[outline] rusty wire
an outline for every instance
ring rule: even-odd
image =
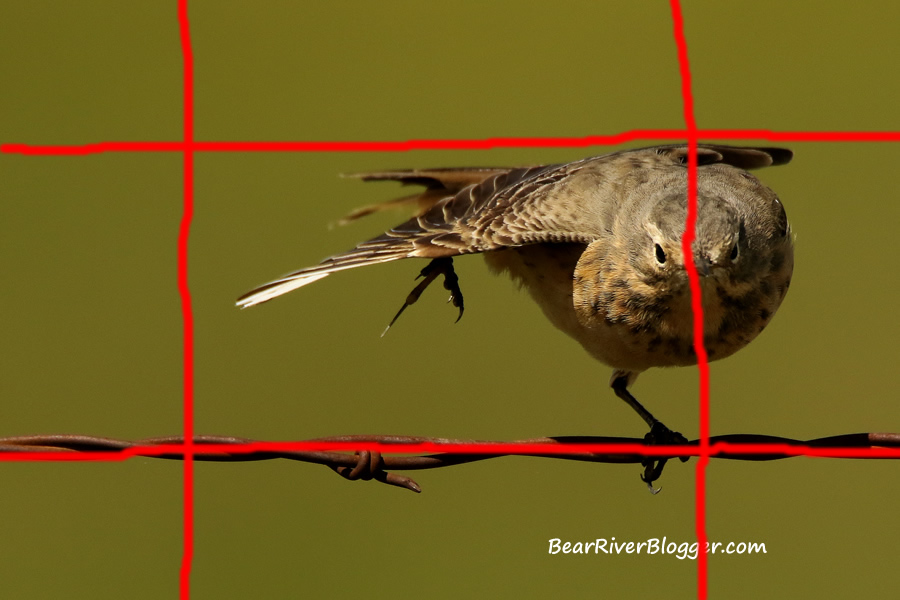
[[[505,447],[506,452],[451,452],[413,456],[385,456],[378,450],[358,450],[354,452],[295,450],[288,448],[291,443],[277,443],[225,436],[194,436],[191,456],[198,461],[237,462],[283,459],[326,465],[347,480],[374,480],[418,492],[422,490],[413,479],[387,470],[417,470],[438,468],[515,455],[607,463],[641,463],[656,450],[642,439],[614,437],[580,436],[552,437],[502,442],[386,435],[346,435],[311,440],[299,443],[358,445],[371,444],[397,446],[397,452],[403,452],[402,445],[431,444],[436,446]],[[711,458],[754,461],[775,460],[803,455],[806,449],[858,450],[865,449],[900,449],[900,433],[857,433],[803,441],[780,437],[754,434],[735,434],[710,437]],[[180,460],[184,457],[184,437],[174,436],[131,441],[71,434],[0,437],[0,454],[41,453],[44,460],[65,459],[72,453],[114,454]],[[623,444],[645,447],[634,452],[608,452],[582,451],[572,446]],[[684,451],[657,455],[669,458],[697,455],[698,440],[683,445]],[[851,458],[900,458],[900,451],[870,456],[857,452],[843,456]],[[734,447],[728,449],[727,444],[759,447],[750,452]],[[518,452],[513,445],[529,445],[529,451]],[[537,445],[546,446],[546,452],[531,451]],[[832,457],[842,457],[837,451]]]

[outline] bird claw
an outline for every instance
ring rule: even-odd
[[[689,441],[680,433],[672,430],[657,420],[651,427],[650,431],[644,436],[644,442],[649,445],[686,445]],[[669,459],[668,457],[655,457],[647,456],[641,463],[645,469],[640,479],[648,486],[650,493],[656,495],[662,488],[654,488],[652,484],[661,477],[664,468]],[[689,456],[679,456],[680,462],[687,462]]]
[[[459,286],[459,281],[454,269],[452,257],[440,257],[432,260],[420,273],[415,279],[423,279],[408,295],[403,305],[382,333],[382,338],[406,309],[417,301],[425,289],[440,275],[444,274],[444,281],[443,285],[451,294],[447,302],[452,302],[455,307],[459,308],[459,314],[455,322],[461,319],[464,309],[464,302],[462,293]]]
[[[453,267],[452,258],[445,259],[434,259],[422,272],[434,266],[437,261],[447,261],[438,267],[444,275],[444,280],[443,287],[451,293],[447,303],[451,303],[460,310],[455,323],[461,319],[464,311],[464,299],[459,284],[458,277]]]

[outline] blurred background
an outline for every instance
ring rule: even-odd
[[[549,435],[644,435],[644,426],[606,387],[610,372],[545,321],[538,308],[508,280],[491,276],[479,256],[455,261],[468,308],[460,323],[437,284],[382,339],[378,336],[407,295],[422,264],[406,261],[343,273],[259,308],[239,312],[233,300],[256,285],[350,247],[406,217],[384,213],[342,228],[333,224],[351,209],[399,195],[399,186],[340,179],[339,174],[382,168],[529,164],[568,161],[618,147],[457,152],[197,154],[196,207],[190,242],[190,276],[196,332],[196,432],[288,441],[354,432],[509,440]],[[678,68],[668,2],[423,3],[195,2],[190,7],[196,78],[196,140],[386,140],[611,134],[637,128],[683,128]],[[322,467],[284,462],[196,465],[196,529],[193,598],[400,595],[446,598],[489,596],[695,596],[696,562],[667,556],[549,556],[547,540],[694,541],[694,463],[669,465],[655,497],[639,482],[640,467],[510,458],[416,474],[422,495],[373,483],[348,483]],[[2,435],[73,433],[133,438],[179,434],[182,426],[181,315],[176,284],[176,243],[182,203],[182,157],[176,154],[108,154],[83,157],[0,156],[0,312]],[[785,303],[765,333],[741,353],[711,367],[711,434],[762,433],[803,439],[854,432],[900,430],[897,295],[896,176],[900,144],[795,143],[791,165],[757,172],[782,197],[797,236],[795,275]],[[898,4],[891,2],[794,4],[693,1],[683,8],[699,127],[789,130],[898,130]],[[175,2],[47,1],[0,8],[0,142],[41,144],[180,139],[182,66]],[[769,463],[712,461],[708,471],[708,536],[711,541],[766,543],[767,555],[709,557],[710,598],[806,597],[859,598],[891,590],[898,554],[897,463],[799,458]],[[1,503],[0,590],[6,597],[175,597],[181,553],[181,464],[136,458],[123,463],[3,463]],[[682,369],[648,371],[633,390],[663,421],[692,438],[697,436],[697,371]]]

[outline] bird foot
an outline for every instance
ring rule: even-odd
[[[672,430],[657,420],[651,427],[650,431],[644,437],[644,442],[650,446],[686,445],[689,441],[680,433]],[[669,458],[647,456],[641,463],[645,469],[640,479],[646,483],[651,493],[655,495],[659,492],[661,488],[654,488],[652,484],[659,479]],[[680,462],[687,462],[688,456],[679,456]]]
[[[464,300],[459,285],[459,281],[453,266],[453,259],[449,257],[435,258],[423,269],[417,277],[423,279],[408,295],[403,306],[399,310],[381,335],[384,336],[404,311],[418,300],[424,290],[440,275],[444,274],[444,281],[443,285],[451,294],[448,302],[452,302],[455,307],[460,308],[456,323],[461,319],[464,309]]]

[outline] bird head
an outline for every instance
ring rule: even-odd
[[[750,243],[743,217],[733,205],[722,197],[698,195],[695,231],[691,258],[704,288],[715,282],[745,280],[754,273],[754,265],[759,263],[762,257],[753,257],[758,253],[759,245]],[[633,245],[633,263],[637,271],[657,281],[667,281],[671,286],[678,287],[687,285],[686,261],[682,243],[687,215],[686,202],[683,194],[666,195],[653,205],[645,221],[640,241]]]

